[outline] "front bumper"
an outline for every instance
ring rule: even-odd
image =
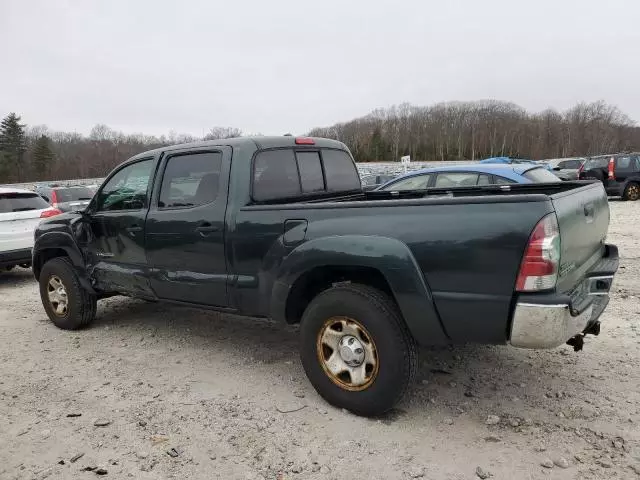
[[[534,295],[528,295],[525,300],[518,302],[515,307],[512,322],[510,340],[511,345],[522,348],[539,349],[553,348],[562,345],[575,336],[581,334],[597,321],[605,309],[609,301],[609,291],[619,263],[618,252],[615,246],[607,245],[607,251],[608,255],[601,260],[579,286],[579,290],[587,292],[585,299],[574,302],[570,296],[557,296],[557,301],[549,301],[554,298],[547,296],[539,297],[539,302]]]

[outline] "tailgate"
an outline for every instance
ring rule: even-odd
[[[551,200],[555,209],[559,225],[561,245],[561,255],[557,289],[559,293],[567,293],[583,280],[585,274],[603,257],[605,248],[604,244],[608,229],[610,217],[607,196],[602,184],[598,182],[551,196]]]

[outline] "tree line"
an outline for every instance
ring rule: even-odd
[[[401,156],[410,155],[413,161],[454,160],[475,160],[493,156],[508,156],[520,158],[539,159],[590,155],[640,150],[640,127],[618,108],[603,102],[581,103],[563,112],[549,109],[539,113],[532,113],[512,103],[489,100],[474,102],[450,102],[425,107],[406,104],[376,110],[361,118],[329,127],[312,129],[310,135],[336,139],[348,144],[357,162],[384,161],[398,161]],[[168,135],[156,136],[122,133],[102,124],[94,126],[88,135],[52,131],[45,125],[27,126],[16,113],[11,113],[0,122],[0,183],[103,177],[120,162],[140,152],[172,144],[185,143],[201,139],[191,135],[172,132]],[[227,127],[213,127],[202,139],[220,139],[242,136],[241,129]]]
[[[489,100],[474,102],[456,102],[442,103],[426,107],[404,104],[376,110],[361,118],[329,127],[312,129],[311,135],[337,139],[349,145],[357,162],[380,161],[398,161],[401,156],[408,155],[415,161],[452,160],[475,160],[497,156],[505,156],[538,160],[612,153],[640,149],[640,130],[630,118],[616,107],[601,101],[592,103],[580,103],[563,112],[549,109],[539,113],[531,113],[512,103]]]
[[[238,137],[242,135],[241,129],[229,127],[212,127],[207,134],[200,138],[187,134],[178,134],[174,132],[159,137],[140,134],[125,134],[102,124],[93,127],[88,136],[76,133],[51,131],[46,125],[28,126],[21,122],[21,117],[14,113],[9,113],[0,124],[0,184],[4,183],[105,177],[117,165],[128,158],[142,152],[159,147],[202,140]]]

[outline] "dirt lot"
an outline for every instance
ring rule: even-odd
[[[619,245],[623,259],[600,337],[588,339],[584,352],[574,353],[569,346],[550,351],[535,352],[505,347],[472,346],[422,351],[419,378],[408,399],[387,417],[376,420],[363,419],[325,404],[307,382],[297,356],[297,330],[287,326],[117,298],[100,302],[97,322],[87,330],[66,333],[55,328],[45,317],[30,270],[15,270],[0,277],[0,479],[91,478],[104,473],[108,478],[243,479],[475,479],[490,475],[495,479],[640,479],[640,254],[639,203],[612,202],[610,241]]]

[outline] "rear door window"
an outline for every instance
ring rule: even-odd
[[[4,193],[0,195],[0,213],[9,213],[33,210],[49,209],[49,204],[39,195],[35,193]]]
[[[477,184],[478,180],[478,174],[469,172],[444,172],[437,175],[435,186],[437,188],[459,187],[468,186],[473,186]]]
[[[174,156],[169,158],[164,173],[158,204],[158,208],[176,208],[193,207],[213,202],[218,196],[222,158],[222,152],[201,152]]]
[[[479,174],[478,177],[477,185],[489,185],[491,184],[491,180],[489,175],[485,174]]]
[[[509,179],[505,177],[494,175],[494,180],[495,184],[500,185],[508,185],[517,183],[516,181]]]
[[[357,190],[361,189],[360,179],[354,163],[350,157],[346,152],[341,150],[322,149],[322,157],[326,179],[326,185],[327,191],[335,192],[336,191],[344,191]]]
[[[616,170],[621,170],[633,172],[640,170],[639,157],[634,155],[630,155],[628,156],[621,156],[616,159]]]

